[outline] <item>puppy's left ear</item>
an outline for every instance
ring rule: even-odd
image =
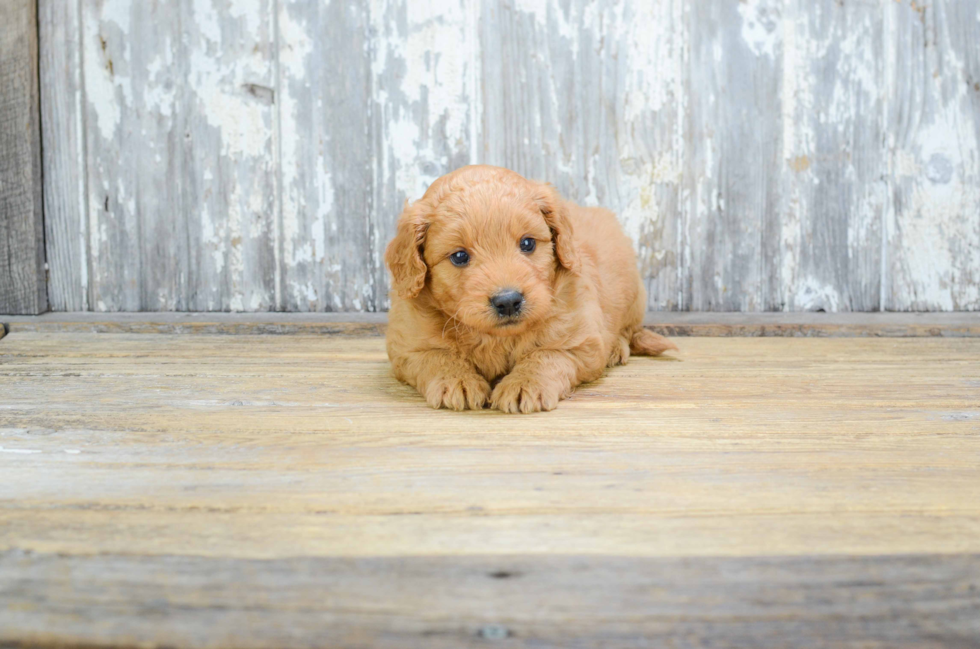
[[[574,270],[577,265],[577,256],[574,248],[571,223],[565,202],[551,184],[540,184],[537,189],[535,195],[535,201],[551,231],[553,245],[559,264],[567,270]]]

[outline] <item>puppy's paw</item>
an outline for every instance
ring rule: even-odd
[[[429,405],[435,409],[444,408],[460,411],[468,408],[473,410],[482,409],[488,400],[490,393],[490,385],[483,377],[474,374],[461,377],[444,377],[435,379],[429,382],[425,389],[424,396]]]
[[[558,382],[520,376],[508,375],[501,380],[494,389],[491,398],[491,406],[506,413],[529,413],[554,410],[566,392]]]
[[[625,338],[619,337],[616,342],[612,347],[609,358],[607,363],[607,367],[613,367],[619,365],[624,365],[628,362],[630,355],[630,348],[629,341]]]

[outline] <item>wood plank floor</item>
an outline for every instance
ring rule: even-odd
[[[413,391],[391,379],[381,337],[162,335],[17,332],[0,341],[0,646],[353,647],[980,646],[980,338],[684,338],[673,358],[638,359],[581,389],[555,412],[529,416],[431,411]]]

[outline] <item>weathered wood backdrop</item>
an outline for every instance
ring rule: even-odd
[[[0,25],[0,313],[36,314],[47,310],[47,292],[44,269],[45,252],[42,213],[41,149],[38,70],[38,43],[37,8],[35,0],[2,0],[2,21]]]
[[[378,310],[387,305],[382,252],[402,204],[446,171],[471,162],[498,164],[549,181],[576,201],[613,207],[636,241],[653,308],[691,310],[980,310],[980,3],[975,0],[651,0],[630,2],[538,1],[306,0],[40,0],[41,66],[47,254],[52,308],[64,310]]]

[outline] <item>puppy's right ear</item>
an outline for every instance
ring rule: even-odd
[[[395,236],[386,249],[385,262],[393,276],[393,288],[403,298],[410,299],[418,296],[424,285],[427,268],[422,256],[422,249],[429,224],[428,215],[428,206],[422,199],[409,206],[406,201],[406,207],[399,218]]]

